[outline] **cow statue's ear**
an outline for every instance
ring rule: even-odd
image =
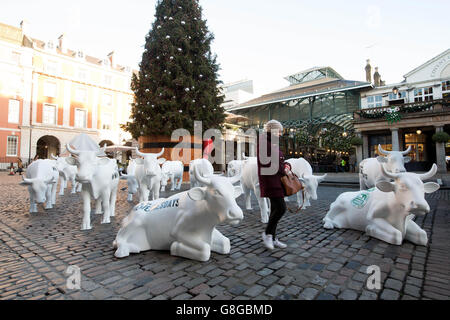
[[[432,193],[436,191],[440,188],[440,185],[434,182],[426,182],[428,183],[424,183],[424,189],[425,193]]]
[[[411,157],[409,156],[405,156],[404,159],[404,163],[407,163],[411,161]]]
[[[188,195],[192,200],[197,201],[203,200],[205,197],[205,192],[202,188],[198,187],[191,189],[188,191]]]
[[[387,181],[381,181],[376,184],[376,186],[380,191],[385,192],[391,192],[395,190],[395,184]]]
[[[236,198],[240,196],[243,192],[242,188],[240,187],[242,186],[234,186],[234,197]]]
[[[166,159],[164,158],[158,158],[157,160],[159,165],[164,164],[162,163],[166,162]]]
[[[136,163],[136,164],[140,165],[144,164],[144,160],[141,158],[138,158],[134,159]]]
[[[109,158],[101,158],[98,162],[99,165],[106,165],[110,162]]]
[[[65,158],[66,162],[70,165],[76,165],[76,159],[70,156]]]
[[[382,156],[378,156],[376,159],[381,163],[386,163],[388,162],[386,157]]]

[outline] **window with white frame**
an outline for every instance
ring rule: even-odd
[[[19,123],[20,106],[20,102],[19,100],[11,99],[9,100],[8,113],[8,122],[11,123]]]
[[[47,63],[45,65],[45,69],[46,73],[51,74],[57,74],[58,70],[58,66],[57,62],[53,61],[47,61]]]
[[[75,127],[80,128],[86,128],[87,126],[87,114],[85,109],[75,109]]]
[[[102,129],[105,130],[111,130],[112,127],[113,117],[112,113],[103,113],[102,116],[101,120],[102,122]]]
[[[81,81],[86,82],[88,79],[87,74],[87,70],[85,69],[81,69],[81,67],[78,71],[78,79]]]
[[[393,93],[389,93],[389,100],[393,100],[404,99],[406,98],[407,92],[405,91],[401,91],[400,93],[399,91],[397,95],[396,95]]]
[[[377,95],[373,96],[368,96],[367,99],[367,108],[382,107],[382,95]]]
[[[103,101],[102,101],[104,106],[112,106],[112,95],[110,94],[104,94],[103,97]]]
[[[104,75],[104,84],[109,86],[112,85],[112,76],[110,75]]]
[[[77,88],[75,92],[75,100],[78,102],[86,102],[87,96],[87,90],[84,88]]]
[[[432,101],[433,99],[433,87],[428,87],[424,88],[419,88],[414,90],[414,100],[415,102]]]
[[[443,99],[448,98],[450,98],[450,80],[447,80],[442,82],[442,97]]]
[[[17,156],[18,150],[18,136],[12,135],[14,136],[8,136],[7,139],[7,156]]]
[[[55,82],[45,81],[44,84],[44,96],[49,97],[56,97],[57,93],[57,86]]]
[[[42,122],[43,124],[56,125],[56,105],[48,104],[44,104],[43,107],[43,115]]]

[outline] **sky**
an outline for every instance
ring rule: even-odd
[[[403,81],[403,75],[449,48],[450,1],[444,0],[420,1],[416,0],[378,1],[353,1],[253,0],[199,0],[209,29],[215,36],[212,48],[220,65],[220,79],[225,83],[245,79],[253,80],[255,97],[288,86],[285,76],[316,66],[331,66],[346,79],[364,81],[366,59],[370,59],[372,67],[378,66],[381,77],[388,84]],[[87,54],[101,58],[114,50],[119,64],[137,68],[141,58],[146,36],[154,19],[156,0],[79,0],[75,1],[59,0],[0,0],[0,22],[18,27],[23,18],[27,20],[33,37],[43,40],[57,39],[64,32],[69,41],[68,48],[81,49]]]

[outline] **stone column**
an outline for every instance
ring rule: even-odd
[[[398,128],[391,128],[392,140],[392,151],[400,151],[399,148],[399,139]]]
[[[364,134],[362,136],[363,140],[362,151],[362,158],[365,159],[369,158],[369,150],[368,135]]]
[[[239,135],[237,138],[236,155],[236,160],[241,160],[242,156],[241,139]]]
[[[360,162],[363,160],[363,147],[361,145],[357,145],[356,147],[355,145],[355,153],[357,164],[358,167],[359,167]],[[357,136],[361,138],[361,133],[358,133]],[[358,172],[358,169],[359,168],[355,168],[355,172]]]
[[[445,156],[446,158],[445,148],[445,144],[443,143],[436,142],[436,159],[438,169],[438,173],[445,173],[447,172],[446,163]],[[438,132],[442,132],[443,130],[443,126],[436,126],[436,133]]]

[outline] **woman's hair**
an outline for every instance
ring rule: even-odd
[[[283,126],[282,125],[279,121],[275,120],[269,120],[264,126],[264,131],[269,132],[273,130],[278,130],[282,131],[283,130]]]

